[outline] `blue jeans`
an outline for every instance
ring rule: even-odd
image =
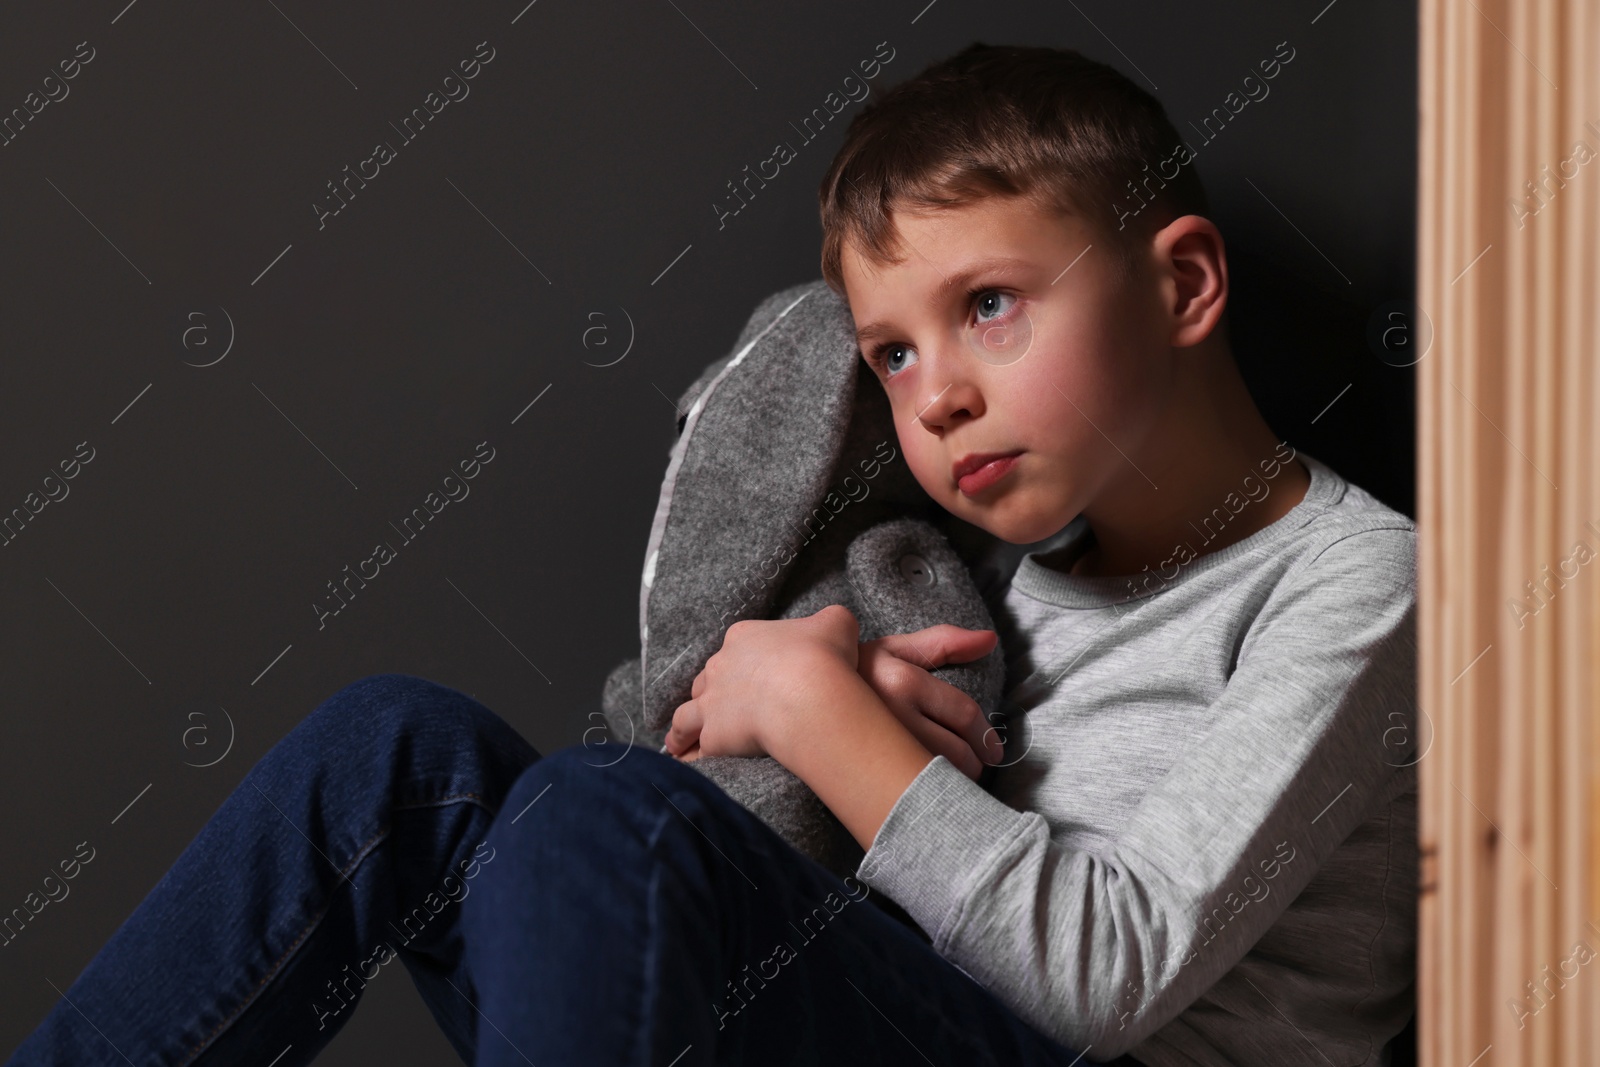
[[[498,716],[463,693],[411,675],[387,674],[360,679],[328,698],[259,761],[8,1062],[14,1066],[309,1064],[346,1021],[365,987],[400,960],[462,1061],[477,1065],[740,1064],[1068,1065],[1079,1057],[1035,1031],[902,923],[867,900],[864,884],[839,878],[797,851],[699,772],[660,752],[614,745],[565,748],[543,757]]]

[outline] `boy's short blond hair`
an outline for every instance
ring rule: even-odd
[[[1182,214],[1209,214],[1207,197],[1191,162],[1157,174],[1182,141],[1157,100],[1113,68],[1069,50],[975,43],[896,86],[856,115],[819,188],[823,279],[843,296],[841,254],[848,241],[878,263],[900,260],[890,216],[895,209],[923,210],[960,205],[988,195],[1029,196],[1047,210],[1079,214],[1104,235],[1121,269],[1128,270],[1141,239]]]

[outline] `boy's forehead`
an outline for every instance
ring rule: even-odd
[[[1090,239],[1088,221],[1074,211],[1047,209],[1029,197],[989,197],[949,207],[917,210],[891,210],[886,254],[877,255],[854,233],[841,242],[840,269],[847,296],[859,326],[867,326],[860,314],[881,310],[868,307],[880,293],[899,302],[899,294],[941,295],[959,289],[985,270],[1049,266],[1070,248],[1069,261]]]
[[[898,261],[884,262],[873,256],[855,242],[847,240],[841,248],[840,267],[846,302],[856,325],[858,343],[865,348],[883,329],[882,319],[891,315],[901,299],[896,293],[904,287],[899,282],[897,268],[905,265],[906,255],[903,241]]]
[[[1090,222],[1074,209],[1044,207],[1032,197],[988,196],[955,205],[920,209],[890,208],[883,252],[868,248],[859,232],[851,232],[841,243],[841,270],[862,281],[919,264],[937,271],[950,269],[969,260],[1044,253],[1053,254],[1058,243],[1087,235]]]

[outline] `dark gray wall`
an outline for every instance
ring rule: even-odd
[[[110,0],[0,10],[0,113],[19,105],[83,41],[94,57],[0,152],[0,512],[21,504],[83,441],[94,456],[0,553],[4,682],[0,912],[20,904],[50,866],[86,839],[98,852],[71,890],[0,951],[0,1050],[16,1045],[169,865],[252,763],[324,697],[360,676],[389,670],[424,675],[477,696],[543,751],[575,743],[592,724],[605,671],[636,651],[637,579],[681,389],[728,345],[759,297],[818,274],[815,189],[855,104],[723,227],[714,208],[745,164],[755,165],[881,41],[895,50],[874,92],[973,41],[1073,46],[1156,88],[1179,130],[1203,118],[1285,41],[1295,57],[1197,158],[1233,259],[1237,348],[1275,429],[1404,510],[1412,506],[1411,373],[1368,345],[1368,325],[1387,303],[1412,297],[1416,43],[1413,5],[1361,0],[1226,4],[970,3],[732,5],[705,1],[420,4]],[[376,983],[323,1062],[455,1062],[405,978]],[[496,458],[349,606],[320,629],[313,604],[482,440]],[[390,128],[485,40],[495,57],[410,144]],[[339,214],[319,220],[314,206],[383,139],[397,154]]]

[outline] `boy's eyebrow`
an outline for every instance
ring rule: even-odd
[[[1004,267],[1031,267],[1031,261],[1013,257],[993,257],[973,262],[953,274],[946,276],[934,290],[934,298],[942,298],[954,290],[965,288],[976,275]],[[895,327],[880,321],[866,324],[856,331],[856,339],[859,346],[883,336],[897,332]]]

